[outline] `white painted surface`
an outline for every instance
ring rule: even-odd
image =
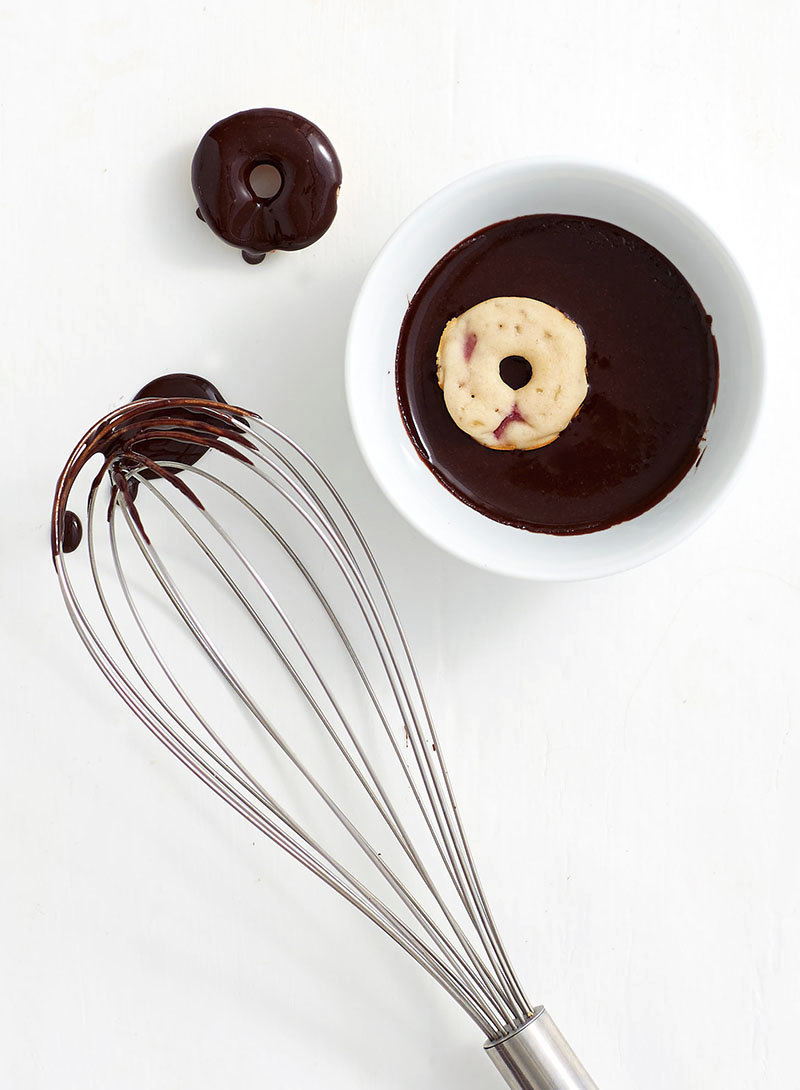
[[[558,1021],[603,1090],[794,1087],[800,956],[798,592],[800,588],[796,435],[797,68],[798,8],[792,1],[675,3],[497,2],[92,3],[2,4],[0,77],[4,429],[1,554],[3,703],[0,1084],[34,1090],[166,1089],[253,1085],[488,1090],[499,1085],[470,1024],[399,952],[237,821],[161,753],[103,682],[69,627],[47,552],[47,523],[54,477],[83,428],[158,372],[186,369],[207,373],[230,398],[262,410],[321,457],[363,521],[398,599],[428,689],[485,885],[520,973]],[[400,218],[446,181],[495,160],[539,153],[599,159],[657,180],[703,216],[744,266],[762,308],[770,378],[765,424],[750,462],[722,509],[684,546],[633,573],[581,585],[527,585],[480,573],[446,556],[405,525],[373,485],[348,430],[341,363],[349,311],[369,262]],[[338,147],[345,173],[339,217],[315,248],[250,269],[196,221],[187,175],[191,151],[209,123],[239,108],[282,105],[317,119]]]

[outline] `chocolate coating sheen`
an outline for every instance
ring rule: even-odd
[[[683,275],[654,247],[622,228],[595,219],[551,214],[521,217],[487,227],[454,247],[430,272],[411,301],[402,325],[397,352],[397,393],[406,428],[421,458],[444,486],[465,502],[492,519],[529,530],[562,535],[590,533],[636,517],[666,496],[696,463],[718,386],[718,359],[709,316]],[[503,452],[487,449],[463,433],[449,417],[436,376],[436,350],[446,322],[479,302],[496,296],[523,296],[541,300],[563,311],[581,326],[587,342],[588,395],[578,414],[554,443],[536,450]]]
[[[242,250],[246,260],[256,263],[271,250],[297,250],[315,243],[329,228],[336,214],[338,193],[342,178],[340,163],[331,142],[315,124],[295,113],[277,109],[256,109],[234,114],[211,127],[199,143],[192,164],[192,184],[202,218],[217,235]],[[276,167],[283,180],[277,194],[267,198],[258,198],[249,181],[255,167],[266,164]]]

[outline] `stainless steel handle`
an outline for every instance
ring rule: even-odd
[[[519,1029],[498,1041],[487,1041],[484,1048],[512,1090],[598,1090],[595,1084],[542,1005],[535,1008],[531,1018]]]

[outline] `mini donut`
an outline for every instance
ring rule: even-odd
[[[482,445],[497,450],[531,450],[554,442],[578,412],[588,392],[586,373],[586,344],[581,328],[561,311],[543,302],[524,297],[501,297],[484,300],[446,323],[437,352],[437,375],[448,413],[459,428]],[[508,375],[522,369],[521,376]]]
[[[256,265],[272,250],[298,250],[313,244],[328,230],[336,214],[338,194],[342,178],[340,162],[330,141],[316,125],[291,111],[265,108],[239,112],[214,124],[201,139],[192,162],[192,185],[198,204],[198,214],[220,238],[240,249],[246,262]],[[271,164],[280,174],[282,184],[272,197],[257,197],[250,180],[255,167]]]

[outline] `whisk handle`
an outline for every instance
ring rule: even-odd
[[[485,1050],[512,1090],[598,1090],[595,1084],[545,1009],[541,1006],[535,1008],[532,1016],[521,1028],[499,1041],[486,1041]]]

